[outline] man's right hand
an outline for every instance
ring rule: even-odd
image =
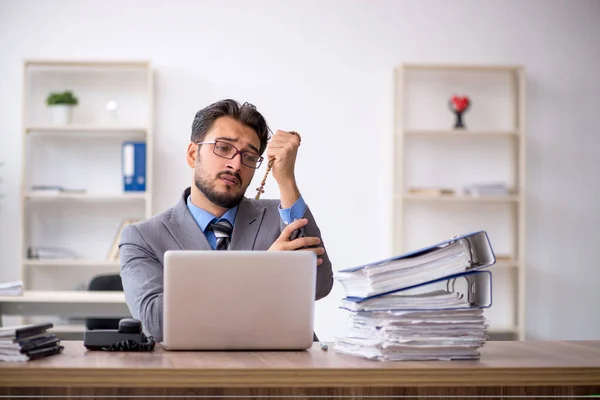
[[[304,247],[315,246],[321,243],[320,239],[317,237],[302,237],[292,240],[290,238],[295,230],[299,229],[308,224],[308,219],[299,219],[287,225],[277,240],[273,243],[269,249],[269,251],[293,251],[297,250],[304,251],[312,251],[318,256],[322,255],[326,252],[323,247],[306,248]],[[323,261],[319,256],[317,261],[317,265],[321,265]]]

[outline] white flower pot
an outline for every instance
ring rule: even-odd
[[[53,116],[53,121],[55,124],[64,125],[70,124],[72,119],[72,114],[73,106],[65,104],[59,104],[50,106]]]

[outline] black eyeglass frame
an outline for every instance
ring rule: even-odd
[[[210,140],[212,141],[195,142],[199,145],[206,144],[213,144],[213,153],[218,156],[222,158],[229,159],[233,159],[240,153],[240,158],[243,165],[249,168],[258,169],[262,163],[264,157],[255,152],[249,151],[242,151],[240,150],[232,144],[226,141],[218,140]],[[216,150],[216,144],[220,143],[232,147],[235,151],[230,158],[217,153]],[[250,166],[244,162],[244,154],[250,154],[258,156],[258,159],[255,166]]]

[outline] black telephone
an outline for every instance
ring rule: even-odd
[[[118,330],[92,330],[84,332],[84,346],[89,350],[116,351],[153,351],[155,344],[152,336],[147,337],[142,331],[142,325],[140,321],[132,318],[124,318],[119,321]]]

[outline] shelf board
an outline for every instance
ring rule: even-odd
[[[146,136],[148,133],[148,129],[142,126],[96,125],[30,125],[25,127],[25,132],[30,135],[51,136],[84,138],[91,137],[111,137]]]
[[[520,130],[414,130],[410,130],[404,130],[404,135],[408,137],[436,138],[449,137],[471,137],[488,138],[511,137],[520,137]]]
[[[119,268],[120,264],[119,261],[102,260],[82,259],[24,259],[22,265],[34,267],[88,267],[111,268]]]
[[[148,199],[148,196],[146,192],[135,192],[129,193],[109,194],[87,193],[60,193],[28,192],[24,195],[26,200],[37,201],[46,201],[50,202],[57,201],[68,201],[91,202],[116,202],[139,201],[144,201]]]
[[[517,195],[495,196],[482,196],[452,195],[441,195],[437,196],[429,195],[409,194],[405,194],[402,199],[409,201],[420,201],[443,202],[518,202],[521,198]],[[399,198],[397,195],[396,197],[397,201]]]
[[[74,304],[78,305],[83,304],[125,304],[125,299],[124,292],[120,291],[81,291],[69,290],[47,291],[34,291],[25,291],[20,295],[4,295],[0,296],[0,302],[7,303],[63,303]]]
[[[399,67],[406,70],[422,71],[459,72],[502,72],[507,73],[509,72],[514,73],[520,70],[523,67],[516,65],[488,65],[484,64],[476,65],[448,64],[409,64],[403,64]]]
[[[25,61],[25,66],[29,68],[34,67],[38,68],[41,67],[57,67],[62,68],[66,67],[87,68],[149,68],[151,64],[151,61],[139,60],[130,60],[124,61],[118,60],[74,60],[50,60],[52,59],[44,60],[40,59],[36,60],[32,59]]]

